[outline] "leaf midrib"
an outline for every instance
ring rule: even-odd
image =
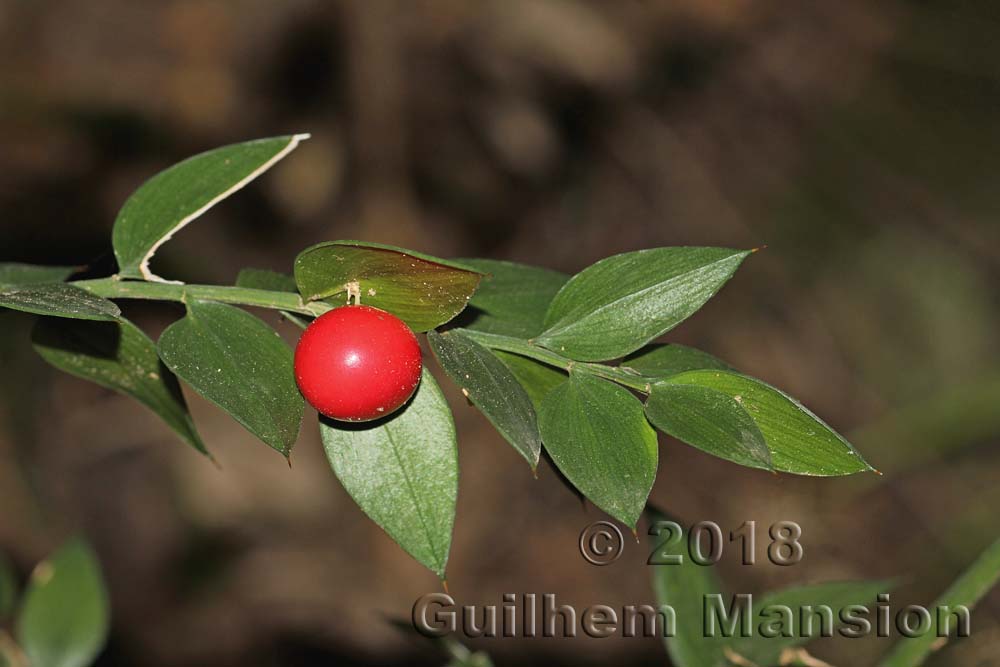
[[[437,573],[443,576],[443,565],[440,560],[439,551],[432,536],[432,532],[427,524],[414,487],[407,472],[407,468],[403,463],[399,453],[395,439],[390,428],[390,424],[385,424],[383,429],[389,442],[391,451],[401,472],[409,495],[417,514],[424,532],[428,544],[434,557],[435,568]]]

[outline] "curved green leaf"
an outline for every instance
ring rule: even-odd
[[[783,651],[806,643],[820,636],[822,625],[817,613],[811,628],[799,625],[800,615],[804,607],[819,608],[827,605],[833,612],[834,628],[841,626],[840,617],[841,610],[852,605],[860,605],[870,609],[875,605],[877,594],[888,593],[892,588],[892,581],[858,581],[854,582],[830,582],[786,589],[753,598],[753,614],[751,618],[754,631],[750,637],[735,637],[730,640],[728,647],[732,653],[754,664],[763,665],[777,665]],[[757,625],[765,608],[779,606],[791,609],[794,624],[793,636],[763,637],[757,630]],[[768,613],[766,619],[775,618]]]
[[[49,316],[100,321],[113,321],[121,315],[119,307],[113,302],[90,293],[70,284],[52,283],[50,284],[35,284],[19,286],[12,285],[0,286],[0,306],[20,311]]]
[[[202,453],[207,451],[194,426],[176,378],[159,359],[156,346],[140,329],[124,319],[114,322],[94,322],[49,318],[40,318],[32,333],[33,347],[43,359],[60,370],[132,397],[153,411],[186,442]]]
[[[464,309],[482,277],[481,273],[469,267],[401,248],[355,241],[335,241],[318,244],[303,251],[295,260],[295,280],[304,299],[311,301],[325,299],[347,292],[349,284],[358,283],[361,303],[392,312],[416,332],[429,330],[447,322]]]
[[[347,491],[366,514],[415,559],[443,578],[449,553],[456,506],[458,479],[457,447],[454,424],[449,407],[433,377],[426,368],[414,398],[398,412],[376,422],[348,423],[321,418],[320,431],[326,453],[334,472]]]
[[[662,524],[674,520],[653,508],[647,512],[650,523],[648,543],[649,553],[659,558],[666,556],[680,556],[679,563],[651,565],[654,595],[658,604],[671,606],[676,614],[676,634],[663,640],[673,665],[677,667],[720,667],[726,663],[723,652],[725,642],[722,638],[706,636],[703,620],[703,610],[706,596],[723,593],[722,585],[717,576],[715,568],[697,565],[689,558],[686,539],[671,540],[671,532]]]
[[[828,476],[844,475],[873,470],[864,460],[852,445],[801,404],[777,389],[759,380],[730,371],[705,369],[685,372],[668,378],[663,383],[700,386],[719,391],[731,397],[740,404],[758,426],[767,444],[775,470],[805,475]],[[662,389],[659,382],[652,390]]]
[[[543,268],[511,262],[485,259],[460,259],[462,263],[486,273],[469,303],[478,311],[473,321],[466,328],[522,338],[531,338],[543,331],[546,312],[553,298],[569,279],[569,275]]]
[[[770,453],[763,435],[757,425],[741,404],[729,395],[709,387],[661,382],[653,385],[645,407],[646,415],[655,427],[674,437],[705,452],[742,465],[772,470],[773,466]]]
[[[248,430],[287,458],[297,437],[305,405],[294,379],[292,350],[273,330],[256,317],[238,308],[220,303],[193,300],[188,303],[186,316],[168,327],[159,340],[158,349],[160,357],[171,371],[193,387],[199,394],[226,411]]]
[[[593,503],[613,517],[634,528],[643,509],[655,478],[658,458],[656,433],[644,417],[642,405],[627,389],[600,378],[581,372],[571,372],[568,379],[545,396],[539,416],[539,424],[544,446],[561,472]]]
[[[750,251],[703,247],[669,247],[644,250],[616,255],[600,261],[572,277],[554,298],[545,318],[546,329],[536,339],[537,343],[571,358],[586,361],[602,361],[627,355],[676,326],[696,311],[724,285]]]
[[[65,544],[48,559],[37,566],[32,574],[17,621],[17,641],[34,667],[85,667],[93,662],[105,644],[109,626],[109,606],[99,564],[95,553],[83,540],[75,539]]]
[[[533,470],[537,467],[541,448],[541,438],[539,434],[535,410],[529,397],[508,368],[486,348],[465,336],[458,330],[439,334],[433,331],[428,332],[428,341],[439,363],[472,403],[477,406],[503,437],[526,459]]]
[[[119,265],[119,276],[163,281],[149,270],[149,262],[159,247],[185,226],[219,202],[245,186],[288,154],[308,135],[300,134],[250,141],[218,148],[189,158],[155,175],[135,191],[123,205],[114,224],[112,239],[115,255]]]
[[[627,357],[622,362],[622,366],[627,366],[649,378],[665,378],[688,370],[711,369],[734,370],[726,362],[698,349],[674,343],[650,345]]]
[[[35,265],[10,262],[12,263],[0,263],[0,285],[25,285],[34,284],[57,283],[64,281],[78,269],[76,267]]]
[[[953,608],[964,606],[970,609],[1000,581],[1000,538],[989,546],[951,585],[932,605],[932,609]],[[881,667],[916,667],[922,664],[932,652],[941,648],[943,643],[938,634],[939,630],[937,614],[932,614],[932,625],[928,632],[916,638],[901,638],[881,663]]]
[[[548,393],[567,379],[567,374],[561,370],[526,357],[512,353],[498,350],[490,350],[512,373],[527,394],[535,408],[536,414],[540,412],[542,402]]]

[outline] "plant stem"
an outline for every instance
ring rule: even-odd
[[[294,293],[230,286],[166,283],[111,278],[106,278],[74,281],[70,283],[98,296],[111,299],[134,299],[185,302],[189,299],[201,299],[239,305],[265,308],[312,316],[319,316],[335,307],[322,301],[304,302],[300,296]],[[644,393],[649,392],[649,380],[624,367],[615,367],[596,363],[573,361],[524,339],[463,329],[463,333],[486,347],[518,354],[566,371],[581,371],[590,373]]]
[[[294,293],[230,286],[177,284],[169,283],[123,280],[115,278],[96,279],[75,281],[71,283],[98,296],[113,299],[136,299],[184,302],[188,299],[202,299],[232,304],[273,309],[312,316],[318,316],[335,307],[325,302],[304,302],[300,296]]]
[[[536,345],[528,340],[466,329],[461,329],[462,333],[484,346],[493,349],[509,352],[530,358],[548,365],[567,371],[577,370],[587,372],[609,380],[643,393],[649,393],[650,380],[624,367],[616,367],[597,363],[573,361],[551,351]]]

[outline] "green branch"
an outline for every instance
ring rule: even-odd
[[[617,367],[596,363],[573,361],[524,339],[465,329],[461,332],[485,347],[521,355],[566,371],[573,370],[587,372],[609,380],[643,393],[648,393],[650,380],[625,367]]]
[[[304,302],[299,294],[286,292],[230,286],[164,283],[148,281],[125,280],[108,278],[75,281],[71,283],[98,296],[110,299],[132,299],[185,302],[189,299],[207,300],[237,305],[272,309],[311,316],[318,316],[332,309],[332,305],[320,301]],[[649,380],[629,369],[596,363],[574,361],[523,339],[463,329],[463,333],[486,347],[518,354],[566,371],[574,370],[591,373],[643,393],[649,392]]]
[[[75,281],[71,283],[96,295],[110,299],[134,299],[185,302],[188,298],[221,302],[230,304],[274,309],[311,316],[319,316],[335,307],[323,302],[304,302],[298,294],[293,293],[231,286],[195,285],[125,280],[114,278]]]

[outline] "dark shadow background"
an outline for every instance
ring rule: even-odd
[[[271,172],[185,230],[156,256],[156,273],[193,282],[230,282],[244,265],[288,271],[297,251],[322,239],[353,238],[390,243],[439,255],[507,258],[571,272],[607,255],[643,247],[690,244],[769,248],[754,255],[721,294],[668,338],[699,346],[797,396],[852,440],[884,475],[825,480],[772,475],[740,468],[664,438],[654,501],[690,522],[797,521],[804,527],[805,560],[795,567],[740,566],[730,548],[720,570],[737,593],[832,579],[901,577],[892,606],[930,602],[1000,531],[1000,351],[1000,187],[1000,4],[987,1],[812,2],[491,0],[220,2],[127,0],[38,2],[0,1],[0,261],[87,264],[111,272],[109,237],[117,207],[145,178],[188,155],[234,141],[306,130],[314,136]],[[217,410],[188,392],[194,416],[222,471],[183,446],[152,415],[122,397],[49,370],[29,349],[30,317],[0,315],[0,545],[25,573],[70,531],[81,530],[97,545],[111,590],[115,625],[102,665],[443,664],[434,647],[398,632],[387,619],[406,618],[416,597],[440,589],[434,576],[412,561],[356,508],[330,472],[309,414],[291,467]],[[446,381],[460,435],[461,487],[448,583],[460,603],[499,603],[503,592],[555,592],[562,604],[622,606],[652,601],[645,547],[631,547],[612,567],[592,568],[577,554],[576,536],[601,513],[581,505],[543,465],[537,482],[517,455]],[[478,641],[500,665],[668,664],[658,639]],[[935,665],[1000,665],[1000,600],[995,593],[974,611],[973,637],[948,649]],[[813,645],[816,654],[836,665],[870,665],[887,641],[827,640]],[[128,303],[126,312],[154,335],[181,313],[173,306]]]

